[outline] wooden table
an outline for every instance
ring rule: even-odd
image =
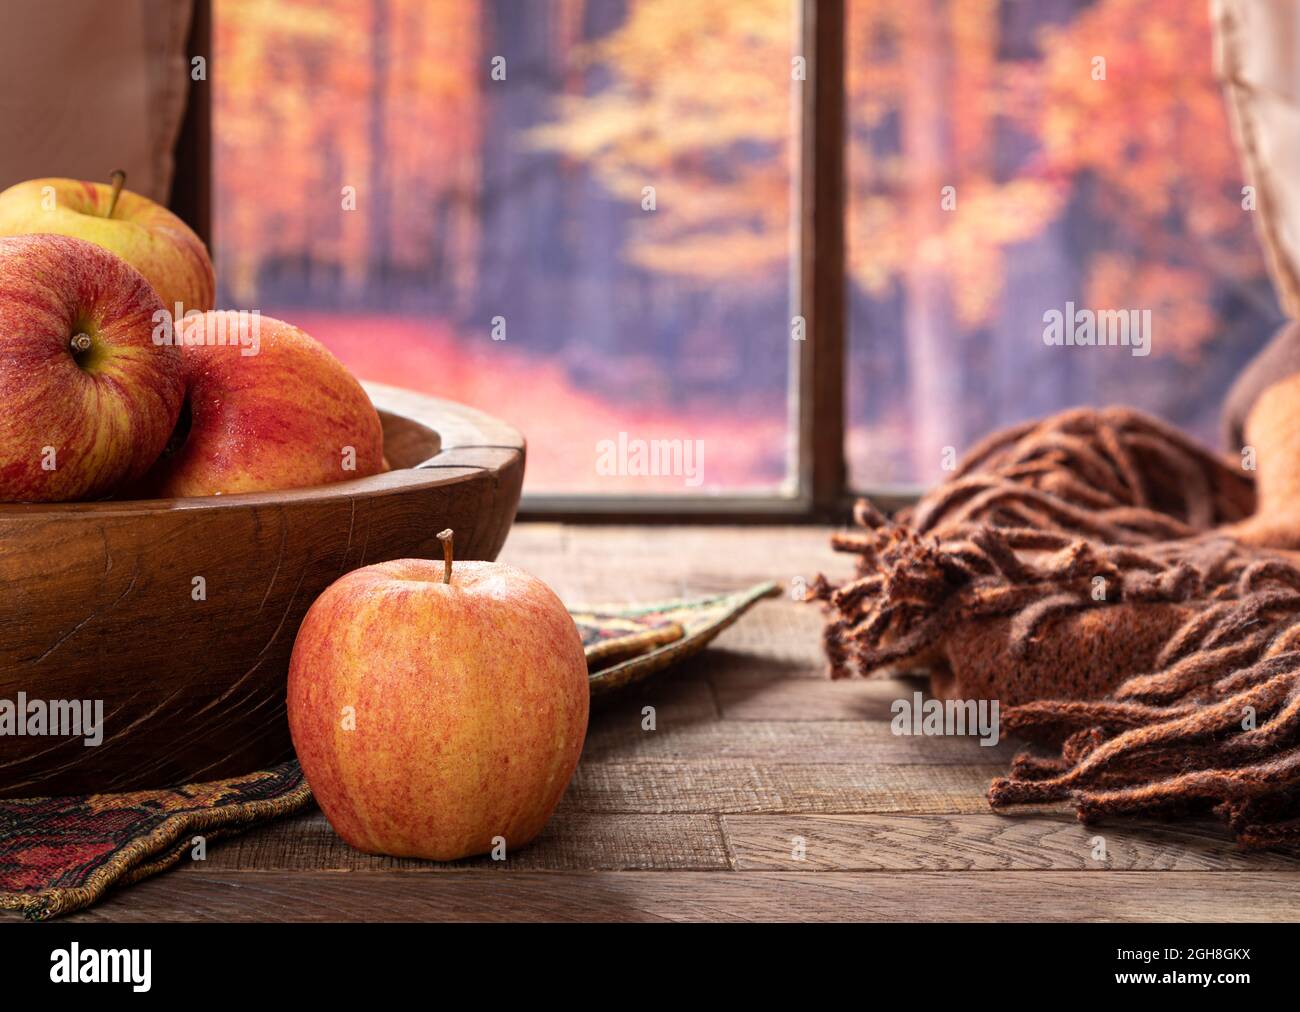
[[[907,681],[828,681],[820,651],[821,615],[787,596],[762,602],[700,657],[594,710],[584,757],[559,811],[538,841],[500,863],[484,858],[444,865],[372,857],[348,849],[316,810],[211,845],[204,862],[191,862],[116,895],[73,920],[569,920],[830,919],[915,920],[1295,920],[1300,917],[1299,861],[1287,856],[1238,854],[1217,825],[1180,827],[1127,823],[1085,828],[1061,807],[1013,818],[991,814],[983,798],[988,781],[1004,769],[1013,746],[981,747],[975,739],[897,737],[889,730],[890,704],[918,687]],[[826,528],[601,527],[518,525],[502,557],[539,575],[570,602],[636,601],[732,590],[760,580],[846,573],[850,561],[828,551]],[[656,731],[641,730],[645,706],[655,706]]]

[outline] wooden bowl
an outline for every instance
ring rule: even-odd
[[[286,671],[294,638],[308,606],[337,577],[363,565],[404,557],[442,558],[436,532],[453,528],[457,558],[493,560],[516,514],[524,469],[524,440],[516,430],[474,409],[390,387],[366,384],[383,424],[388,473],[316,488],[201,498],[41,505],[0,504],[0,704],[39,701],[102,700],[103,743],[88,747],[83,737],[0,734],[0,797],[119,791],[209,780],[252,771],[293,756],[285,712]]]

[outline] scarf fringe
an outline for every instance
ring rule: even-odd
[[[1123,814],[1215,812],[1244,847],[1300,844],[1300,568],[1288,559],[1215,534],[1212,528],[1248,517],[1255,503],[1252,482],[1169,427],[1134,411],[1074,411],[995,435],[974,449],[951,479],[892,523],[864,499],[853,511],[857,529],[833,535],[834,549],[858,556],[856,577],[838,587],[819,577],[808,594],[829,612],[824,641],[833,677],[871,674],[890,665],[925,663],[957,624],[1007,617],[1010,655],[1022,659],[1041,647],[1043,626],[1052,618],[1122,604],[1178,603],[1192,613],[1163,645],[1154,670],[1131,676],[1104,700],[1041,699],[1005,711],[1004,729],[1055,746],[1055,754],[1021,753],[988,791],[994,809],[1069,800],[1085,822]]]

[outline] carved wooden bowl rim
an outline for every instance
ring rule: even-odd
[[[127,515],[179,510],[221,510],[371,494],[414,486],[430,486],[462,481],[483,471],[499,471],[525,450],[525,439],[517,429],[474,407],[380,383],[365,381],[364,386],[385,425],[385,452],[392,452],[388,444],[391,428],[402,425],[409,435],[415,426],[423,430],[413,442],[423,450],[417,460],[390,460],[391,469],[385,473],[306,488],[187,498],[57,503],[0,503],[0,520],[39,515]]]

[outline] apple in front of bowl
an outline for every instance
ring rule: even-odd
[[[139,497],[187,497],[303,488],[368,476],[385,470],[382,427],[377,413],[361,385],[331,352],[304,332],[282,321],[248,312],[218,311],[187,316],[177,324],[172,340],[179,345],[186,397],[174,435],[158,463],[129,494]]]
[[[0,237],[27,234],[57,234],[83,239],[115,253],[138,270],[154,288],[167,311],[178,317],[189,311],[207,311],[215,305],[215,275],[210,256],[202,240],[173,212],[145,197],[122,188],[124,173],[114,173],[112,185],[64,178],[41,178],[15,184],[0,194]]]
[[[443,531],[446,560],[408,559],[372,565],[349,573],[327,588],[308,610],[294,643],[288,679],[288,718],[294,746],[314,796],[336,832],[351,846],[370,853],[447,860],[525,845],[540,832],[565,791],[583,748],[589,712],[588,674],[581,637],[565,606],[543,582],[506,564],[451,561],[450,531]]]
[[[57,235],[27,235],[0,239],[0,500],[42,502],[101,498],[144,473],[166,445],[178,419],[184,393],[179,350],[155,342],[155,325],[164,307],[144,276],[114,255],[89,242]]]

